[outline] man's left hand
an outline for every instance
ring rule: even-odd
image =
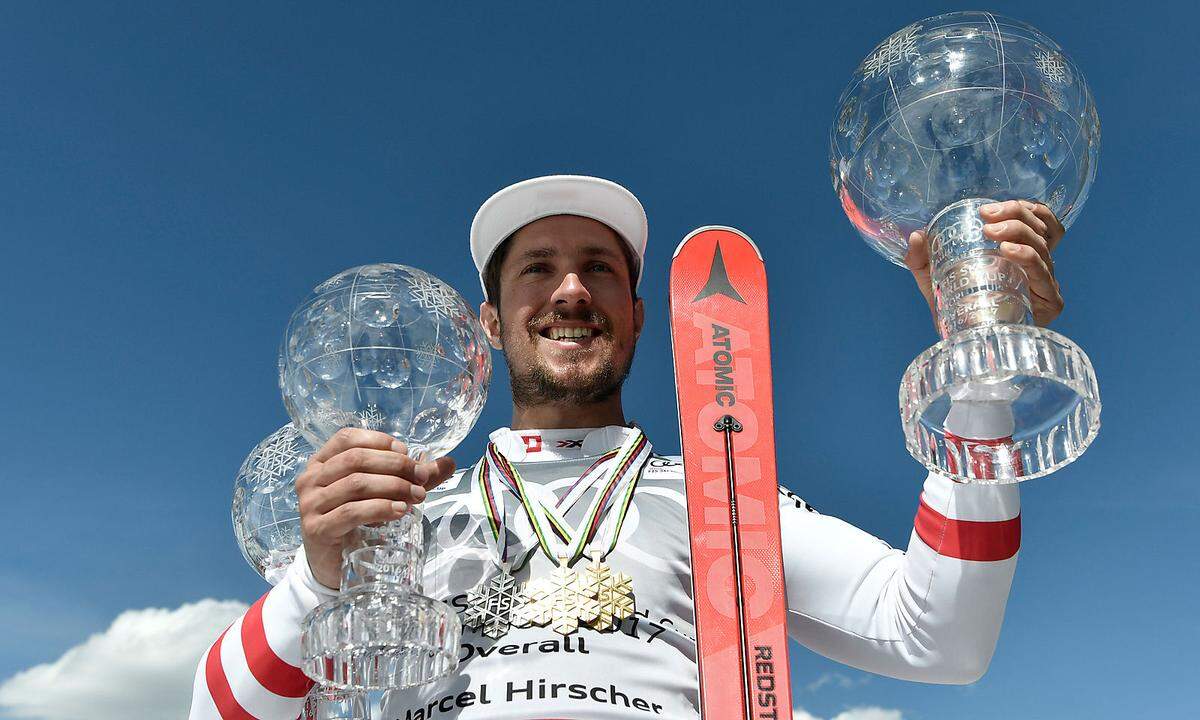
[[[1000,255],[1022,266],[1028,276],[1031,305],[1035,323],[1040,326],[1046,326],[1062,312],[1065,304],[1055,274],[1051,252],[1063,238],[1065,229],[1049,208],[1042,204],[1024,200],[1014,200],[981,206],[980,215],[984,222],[983,232],[986,237],[1000,243]],[[909,237],[909,250],[904,259],[937,322],[936,311],[931,282],[928,240],[923,231],[916,231]]]

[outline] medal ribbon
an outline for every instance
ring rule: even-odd
[[[613,546],[632,497],[637,478],[650,455],[650,444],[639,427],[628,436],[620,448],[615,453],[606,453],[584,475],[588,474],[602,463],[606,456],[616,457],[616,461],[604,484],[598,489],[579,529],[572,531],[557,510],[540,501],[535,503],[520,473],[499,451],[494,443],[489,444],[485,457],[489,475],[493,475],[521,501],[538,541],[538,545],[551,560],[563,558],[568,566],[582,556],[585,546],[596,535],[604,509],[621,485],[621,508],[615,519],[616,532],[612,532],[614,525],[610,523],[611,541]],[[489,492],[492,483],[481,481],[486,476],[480,470],[481,484],[484,488],[485,506],[493,532],[499,537],[500,523],[503,517],[497,493]],[[567,496],[575,496],[568,506],[573,505],[592,483],[577,482]],[[546,532],[547,524],[556,534]]]
[[[504,492],[506,488],[515,496],[520,496],[516,484],[502,473],[494,470],[486,454],[477,465],[474,472],[475,480],[479,488],[479,495],[483,502],[483,508],[491,534],[485,535],[502,568],[507,571],[509,567],[508,535],[504,531],[504,519],[505,507]],[[617,455],[618,450],[614,449],[600,456],[575,482],[563,500],[567,500],[577,487],[584,490],[595,481],[583,483],[596,469]],[[523,566],[524,562],[517,562],[517,568]],[[582,492],[578,492],[575,499],[582,496]],[[531,552],[522,559],[527,560]],[[536,550],[536,545],[531,550]]]
[[[509,562],[508,534],[505,530],[505,489],[519,496],[517,486],[495,469],[486,454],[478,464],[476,474],[490,533],[485,533],[485,538],[495,555],[502,570],[511,573],[517,573],[535,553],[539,545],[529,543],[527,537],[521,537],[521,545],[530,545],[523,555]]]
[[[627,455],[620,455],[623,459],[614,470],[607,484],[597,489],[593,504],[599,503],[600,508],[611,507],[610,499],[616,497],[617,511],[588,513],[589,522],[581,526],[585,536],[580,548],[580,555],[596,536],[602,525],[605,529],[601,557],[606,556],[614,549],[643,469],[651,454],[650,444],[643,436]],[[555,532],[565,540],[579,535],[580,529],[572,530],[565,520],[565,514],[583,495],[582,490],[573,499],[568,495],[555,507],[543,506]],[[561,505],[566,505],[559,514]]]

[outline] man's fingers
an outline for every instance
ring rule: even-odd
[[[395,450],[399,452],[407,452],[402,443],[386,433],[359,428],[340,428],[309,460],[324,463],[337,455],[351,448],[358,447],[380,450]]]
[[[416,483],[396,476],[365,473],[353,473],[324,488],[319,489],[303,500],[305,507],[305,514],[311,513],[324,514],[343,504],[367,499],[383,499],[418,503],[424,500],[426,495],[425,489]]]
[[[998,242],[1005,242],[1027,246],[1033,252],[1037,254],[1049,271],[1053,266],[1048,246],[1045,238],[1037,234],[1034,228],[1019,220],[1006,220],[995,223],[984,224],[983,231],[988,238]]]
[[[427,490],[434,488],[452,475],[456,468],[456,463],[452,458],[445,456],[430,462],[418,463],[414,469],[414,481]]]
[[[328,486],[354,473],[366,473],[396,476],[407,479],[412,479],[415,462],[411,457],[389,450],[372,449],[359,447],[353,447],[340,453],[324,463],[314,484],[318,486]]]
[[[1002,255],[1020,265],[1025,271],[1028,278],[1035,319],[1038,325],[1046,325],[1061,313],[1064,303],[1056,281],[1042,257],[1030,245],[1002,242],[1000,248]]]
[[[993,224],[1008,220],[1015,220],[1030,226],[1038,236],[1045,237],[1050,226],[1033,211],[1034,203],[1027,201],[1020,201],[1014,200],[998,203],[992,203],[982,206],[980,210],[980,215],[984,222]]]
[[[914,273],[920,270],[924,270],[928,271],[929,263],[929,256],[927,238],[923,231],[917,230],[909,235],[908,250],[904,258],[905,265]]]
[[[1046,239],[1049,247],[1052,251],[1065,235],[1066,230],[1060,221],[1049,207],[1043,204],[1026,201],[1022,201],[1032,213],[1046,224],[1047,230],[1044,236]]]
[[[925,299],[935,317],[936,325],[936,313],[933,296],[928,238],[923,231],[915,231],[909,235],[909,247],[904,259],[905,264],[912,274],[920,292]]]
[[[311,534],[327,541],[341,538],[360,525],[390,521],[400,518],[408,509],[407,503],[385,499],[370,499],[346,503],[325,514],[315,517],[311,522]]]

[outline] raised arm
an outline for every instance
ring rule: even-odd
[[[781,528],[789,610],[789,635],[814,651],[857,668],[902,679],[939,683],[969,684],[983,676],[995,648],[1016,563],[1020,539],[1019,497],[1016,485],[988,486],[958,484],[931,473],[924,485],[907,550],[903,552],[837,518],[818,514],[789,492],[781,495]]]
[[[903,679],[945,683],[969,683],[981,677],[990,662],[1000,629],[1020,545],[1019,495],[1016,485],[959,485],[940,475],[930,474],[924,484],[907,550],[903,552],[842,521],[813,512],[798,498],[786,493],[781,502],[781,526],[789,608],[789,631],[795,639],[825,656],[862,669]],[[1000,252],[1020,265],[1028,276],[1034,321],[1043,327],[1060,314],[1064,305],[1050,253],[1064,237],[1065,229],[1047,206],[1017,199],[982,207],[983,234],[1000,244]],[[984,389],[966,387],[954,399],[946,424],[948,441],[991,444],[1007,442],[1013,428],[1010,410]],[[919,231],[910,238],[906,263],[932,312],[936,312],[927,238]]]

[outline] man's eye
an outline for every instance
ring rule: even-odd
[[[530,265],[523,269],[520,274],[525,274],[533,272],[541,272],[545,270],[545,266],[538,264],[533,264],[535,265]]]
[[[598,270],[604,272],[609,272],[613,269],[606,263],[602,262],[595,262],[591,264],[589,269],[594,270]]]

